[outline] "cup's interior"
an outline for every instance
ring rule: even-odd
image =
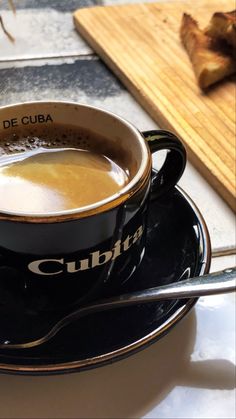
[[[140,133],[130,124],[124,120],[108,112],[92,107],[72,103],[56,102],[39,102],[37,103],[28,103],[5,107],[0,109],[0,164],[9,155],[23,153],[31,148],[33,149],[43,147],[49,148],[68,147],[88,149],[104,155],[119,164],[128,175],[128,182],[123,189],[119,191],[119,196],[135,186],[142,177],[149,163],[149,151]],[[58,130],[65,132],[65,136],[59,138],[57,134]],[[106,199],[106,201],[117,199],[117,194]],[[31,145],[30,141],[33,135],[38,139]],[[40,138],[40,133],[46,135],[41,135],[42,141]],[[45,142],[45,138],[48,138],[48,142]],[[24,142],[21,141],[24,136]],[[29,136],[29,142],[26,141]]]

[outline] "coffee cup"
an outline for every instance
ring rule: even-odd
[[[118,293],[122,283],[129,281],[144,257],[149,203],[151,199],[159,199],[176,185],[184,170],[186,162],[186,154],[183,144],[173,133],[161,130],[141,132],[126,120],[110,112],[91,106],[74,103],[48,101],[17,104],[0,108],[0,305],[7,305],[9,297],[19,302],[24,310],[41,311],[70,310],[100,297]],[[158,172],[152,172],[152,153],[160,150],[167,150],[165,161]]]

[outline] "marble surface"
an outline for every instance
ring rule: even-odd
[[[235,418],[235,294],[201,298],[189,315],[164,338],[141,352],[117,363],[91,371],[55,377],[25,377],[0,375],[0,418],[163,418],[167,419],[176,418]],[[17,38],[12,45],[0,30],[0,105],[31,100],[52,99],[66,100],[87,103],[110,110],[126,118],[141,130],[157,128],[155,123],[111,72],[92,51],[74,30],[71,12],[79,7],[124,3],[124,1],[62,0],[22,0],[16,3],[17,13],[13,16],[5,0],[0,3],[0,13],[8,30]],[[185,172],[179,183],[195,202],[204,216],[209,229],[213,250],[236,247],[236,227],[234,214],[194,167],[188,162]],[[216,271],[236,264],[235,256],[213,258],[211,270]],[[155,155],[154,165],[159,164]]]

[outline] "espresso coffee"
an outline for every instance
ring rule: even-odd
[[[82,131],[72,127],[57,126],[52,130],[41,132],[39,128],[26,135],[20,132],[12,134],[11,137],[0,139],[0,209],[6,211],[19,211],[29,213],[46,213],[80,208],[100,201],[115,194],[129,182],[129,172],[127,168],[121,166],[121,155],[116,155],[115,146],[108,149],[106,140],[89,132]]]

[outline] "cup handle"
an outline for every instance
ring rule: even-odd
[[[186,151],[181,141],[172,133],[168,131],[162,130],[143,131],[142,134],[147,142],[149,146],[150,150],[152,154],[160,150],[167,150],[167,154],[163,165],[159,171],[153,171],[152,178],[152,182],[151,199],[161,196],[166,193],[176,185],[178,181],[181,177],[184,171],[186,164]]]

